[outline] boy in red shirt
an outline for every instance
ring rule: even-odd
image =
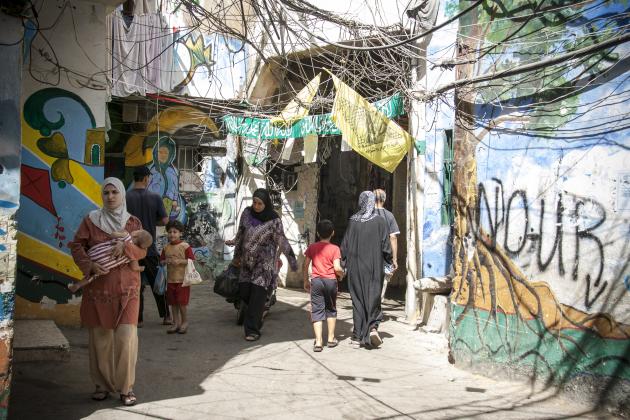
[[[328,329],[328,337],[327,346],[332,348],[338,344],[335,335],[336,315],[337,278],[343,277],[343,271],[340,264],[341,257],[340,248],[329,241],[334,234],[334,226],[330,220],[321,220],[317,226],[317,231],[320,241],[310,245],[305,252],[305,261],[303,266],[304,284],[305,291],[310,291],[311,297],[311,316],[315,337],[314,352],[321,352],[323,348],[323,340],[322,333],[324,320],[326,320]],[[309,267],[312,261],[311,275],[309,280]]]

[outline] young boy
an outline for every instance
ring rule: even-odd
[[[304,278],[304,288],[311,293],[311,316],[315,337],[313,351],[320,353],[323,349],[323,321],[326,320],[328,331],[327,347],[336,347],[338,343],[335,337],[337,282],[337,278],[343,277],[343,271],[340,263],[341,257],[340,248],[329,242],[334,234],[334,226],[330,220],[321,220],[317,226],[317,231],[320,241],[312,244],[306,250],[303,272]],[[309,267],[312,261],[311,277],[309,282]]]
[[[99,265],[106,270],[110,270],[121,265],[128,264],[133,271],[141,272],[145,269],[139,265],[137,261],[131,260],[124,254],[117,258],[111,256],[112,249],[117,242],[121,241],[131,241],[136,245],[144,249],[148,249],[153,242],[151,234],[144,230],[136,230],[130,234],[127,232],[114,232],[110,235],[115,239],[93,246],[87,253],[91,260]],[[90,276],[85,276],[81,281],[68,284],[68,289],[75,294],[77,291],[93,281],[97,276],[94,275]]]
[[[184,230],[183,224],[177,220],[173,220],[168,222],[166,226],[167,236],[169,242],[164,248],[160,258],[161,262],[167,264],[167,281],[166,300],[171,309],[171,314],[173,315],[174,325],[166,331],[170,334],[176,333],[183,334],[187,332],[188,325],[187,316],[187,306],[189,302],[190,294],[190,286],[183,287],[182,283],[184,279],[186,267],[189,259],[194,261],[194,255],[192,249],[189,244],[181,240],[181,236]]]

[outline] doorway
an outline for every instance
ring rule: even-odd
[[[401,233],[398,237],[398,260],[399,268],[390,282],[390,286],[398,287],[406,283],[406,262],[407,254],[405,233],[406,229],[406,160],[402,161],[394,174],[388,172],[369,161],[354,151],[341,151],[341,136],[333,136],[329,140],[330,153],[320,170],[317,220],[328,219],[332,221],[335,228],[335,235],[331,242],[340,245],[348,225],[349,219],[358,209],[358,197],[362,191],[380,188],[388,192],[385,207],[393,213],[399,226]]]
[[[330,157],[320,171],[320,179],[318,203],[318,220],[327,219],[331,220],[335,227],[335,236],[331,242],[340,245],[348,225],[349,219],[358,209],[357,205],[359,196],[362,191],[380,188],[388,192],[392,192],[393,182],[393,175],[372,163],[354,151],[341,151],[341,136],[335,136],[329,143],[331,150]],[[387,199],[385,207],[391,211],[391,201]]]

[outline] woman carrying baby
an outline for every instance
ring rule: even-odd
[[[103,208],[90,212],[83,220],[70,246],[74,261],[85,276],[99,276],[98,280],[86,285],[83,290],[80,312],[82,324],[89,330],[89,348],[90,374],[96,388],[91,397],[96,400],[105,400],[110,392],[119,393],[122,402],[128,406],[136,404],[136,397],[132,390],[135,380],[135,372],[138,346],[137,329],[139,302],[140,272],[133,270],[131,264],[124,264],[108,270],[98,263],[91,260],[88,250],[96,245],[112,240],[117,232],[125,231],[129,233],[142,229],[141,222],[126,211],[125,190],[121,181],[116,178],[106,178],[102,185]],[[142,259],[147,252],[132,241],[119,240],[112,248],[112,257],[117,258],[123,255],[134,261]]]

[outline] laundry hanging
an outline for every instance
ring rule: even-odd
[[[124,97],[134,94],[144,95],[148,93],[167,92],[172,90],[170,72],[172,68],[173,54],[173,34],[161,12],[156,12],[134,15],[132,20],[128,25],[120,10],[116,10],[110,17],[112,30],[112,95]]]

